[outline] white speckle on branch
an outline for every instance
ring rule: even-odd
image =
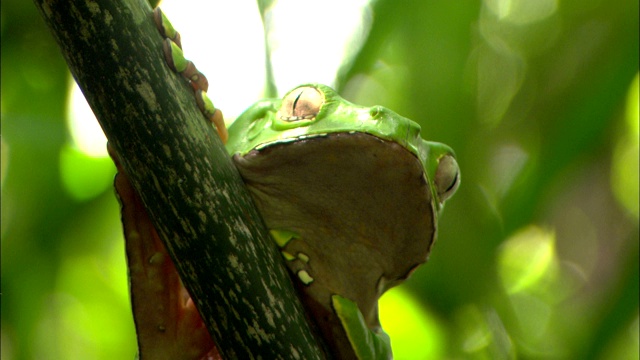
[[[150,110],[154,112],[158,110],[158,105],[157,101],[156,96],[150,84],[146,81],[136,85],[136,90],[143,98]]]

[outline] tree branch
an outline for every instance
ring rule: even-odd
[[[303,310],[275,246],[272,242],[234,166],[214,131],[198,110],[191,90],[183,79],[169,70],[163,60],[161,38],[154,26],[150,6],[144,0],[35,0],[36,5],[57,41],[74,77],[77,81],[147,210],[223,357],[228,358],[287,358],[296,356],[303,359],[322,358],[322,352],[306,321]]]

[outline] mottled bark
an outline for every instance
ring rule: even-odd
[[[237,172],[214,130],[197,109],[192,91],[183,79],[169,70],[163,60],[161,38],[153,24],[151,7],[143,0],[35,0],[36,5],[54,35],[71,70],[98,119],[112,147],[118,154],[123,167],[144,204],[223,357],[228,358],[322,358],[323,354],[306,321],[304,312],[280,258]]]

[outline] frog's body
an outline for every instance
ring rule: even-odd
[[[239,117],[229,130],[230,136],[227,147],[267,226],[271,230],[305,298],[305,302],[324,335],[340,358],[353,357],[352,347],[332,306],[332,296],[337,294],[356,303],[368,328],[378,333],[379,327],[377,301],[384,291],[407,278],[411,271],[426,260],[435,236],[437,213],[441,204],[433,190],[434,174],[429,175],[425,168],[436,169],[439,158],[453,154],[446,146],[422,140],[419,135],[420,127],[415,123],[379,106],[368,108],[348,103],[326,86],[310,84],[293,89],[281,100],[259,102]],[[449,185],[455,187],[457,183],[457,168]]]
[[[454,193],[459,184],[459,172],[453,151],[445,145],[421,140],[419,125],[383,107],[363,107],[347,102],[328,86],[309,84],[295,88],[282,98],[258,102],[241,115],[229,129],[227,148],[283,256],[302,295],[306,307],[320,329],[334,356],[341,359],[390,358],[390,341],[379,325],[377,301],[386,290],[407,278],[416,267],[425,262],[435,239],[437,218],[444,201]],[[184,58],[177,44],[166,39],[164,49],[168,64],[189,79],[196,90],[197,103],[203,112],[216,126],[223,142],[227,135],[221,112],[215,109],[206,95],[208,82],[192,63]],[[179,39],[179,35],[157,8],[154,20],[167,39]]]

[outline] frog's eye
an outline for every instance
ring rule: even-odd
[[[279,118],[286,121],[295,121],[315,118],[319,112],[324,102],[324,95],[316,88],[307,86],[296,89],[285,96],[278,114]]]
[[[452,196],[456,191],[460,182],[460,178],[459,167],[455,158],[451,155],[445,155],[439,159],[435,177],[435,184],[440,202],[443,202]]]

